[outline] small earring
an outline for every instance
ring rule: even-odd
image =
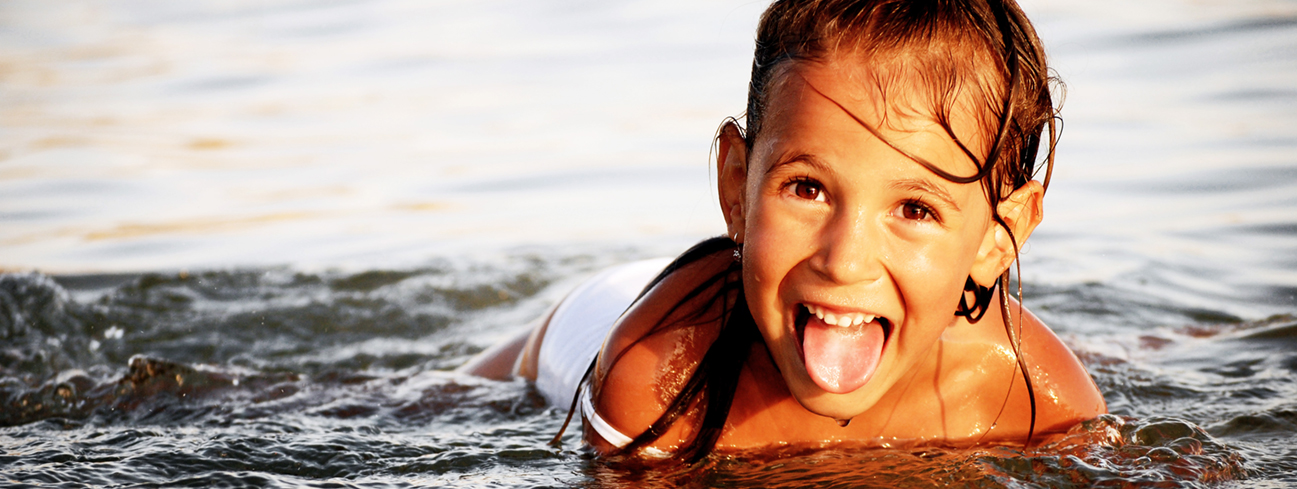
[[[736,247],[733,251],[733,257],[734,261],[738,262],[742,261],[741,247],[741,243],[737,242],[738,233],[735,233],[731,239],[736,243]]]
[[[995,288],[1000,282],[999,278],[989,287],[983,287],[976,283],[970,276],[966,281],[964,288],[964,293],[961,293],[960,302],[955,312],[955,316],[965,316],[971,324],[979,321],[987,311],[992,297],[992,293]],[[967,292],[973,293],[974,299],[974,303],[970,306],[967,302]]]

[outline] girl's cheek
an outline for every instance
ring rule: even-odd
[[[961,290],[967,275],[967,267],[963,266],[955,250],[950,250],[933,247],[923,247],[909,250],[892,250],[893,255],[903,257],[903,262],[893,270],[904,277],[898,277],[902,293],[906,295],[906,302],[916,305],[921,305],[921,311],[941,311],[952,291]],[[952,301],[950,308],[953,315],[955,305]],[[957,294],[952,300],[958,302]]]

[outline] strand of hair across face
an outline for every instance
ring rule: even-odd
[[[824,93],[808,80],[798,74],[805,84],[815,93],[832,103],[877,139],[898,153],[919,164],[940,177],[949,181],[962,184],[979,181],[986,177],[993,168],[992,164],[979,164],[977,158],[957,138],[954,142],[972,159],[978,170],[974,175],[962,177],[949,173],[923,158],[895,145],[888,139],[883,136],[880,131],[871,124],[867,122],[836,100]]]

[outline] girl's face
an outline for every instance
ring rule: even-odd
[[[994,240],[989,206],[980,184],[956,184],[942,179],[871,134],[851,114],[872,125],[894,146],[959,176],[973,174],[977,168],[935,121],[928,107],[896,82],[884,101],[878,89],[861,82],[870,68],[850,61],[795,63],[772,84],[765,123],[749,155],[733,144],[722,143],[721,200],[732,194],[737,203],[728,210],[731,227],[742,243],[743,277],[749,307],[789,389],[804,407],[820,415],[847,420],[868,410],[904,375],[928,358],[927,353],[946,329],[956,322],[955,309],[970,271]],[[971,111],[955,108],[950,115],[952,127],[975,154],[984,154],[986,145]],[[725,173],[730,163],[742,163],[745,171]]]

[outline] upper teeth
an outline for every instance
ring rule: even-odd
[[[806,306],[809,312],[827,324],[844,327],[856,326],[874,321],[875,315],[859,313],[846,313],[836,314],[831,312],[827,312],[818,306],[807,304]]]

